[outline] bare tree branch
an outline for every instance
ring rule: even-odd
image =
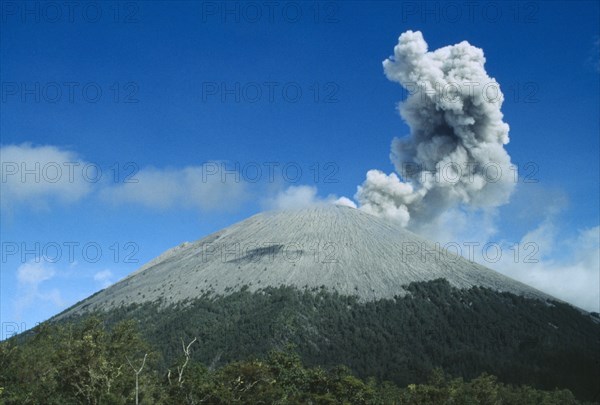
[[[142,371],[144,367],[146,359],[148,354],[146,353],[143,360],[141,367],[137,371],[136,369],[131,362],[127,356],[126,357],[127,360],[130,366],[133,370],[135,374],[136,384],[135,392],[136,396],[136,405],[140,404],[139,403],[139,375]]]
[[[178,382],[180,386],[183,384],[183,374],[184,370],[188,363],[190,358],[190,349],[193,343],[197,342],[197,338],[195,337],[186,347],[182,337],[182,340],[181,338],[182,344],[182,348],[185,356],[185,360],[184,364],[180,367],[178,367],[178,374],[179,372]]]

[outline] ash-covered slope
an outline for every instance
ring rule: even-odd
[[[359,296],[362,302],[405,295],[407,291],[403,287],[410,283],[445,278],[453,287],[462,288],[480,286],[533,298],[547,299],[552,297],[482,266],[446,251],[393,223],[352,208],[331,205],[297,210],[260,213],[193,243],[185,243],[166,252],[142,267],[123,280],[83,301],[62,315],[97,309],[104,310],[133,303],[152,302],[161,299],[163,303],[169,304],[196,298],[206,293],[225,295],[246,286],[252,291],[270,286],[294,286],[300,288],[312,288],[324,286],[341,294]]]

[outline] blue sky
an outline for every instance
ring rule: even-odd
[[[507,150],[521,174],[510,202],[487,215],[467,212],[451,232],[426,235],[441,242],[475,240],[503,245],[535,241],[537,262],[531,265],[518,260],[486,264],[592,311],[598,310],[599,138],[599,7],[597,2],[426,2],[280,2],[271,8],[261,2],[81,2],[72,10],[62,3],[3,1],[0,39],[2,182],[2,219],[1,305],[2,339],[14,329],[28,328],[125,275],[167,249],[185,241],[194,240],[265,209],[352,196],[370,168],[392,173],[389,142],[410,132],[395,108],[407,92],[384,76],[381,62],[392,54],[401,32],[419,29],[432,50],[466,40],[485,52],[487,73],[498,81],[505,95],[504,118],[511,128]],[[223,168],[242,171],[238,182],[231,171],[222,182]],[[39,173],[22,176],[22,161]],[[73,181],[69,180],[67,162],[73,162]]]

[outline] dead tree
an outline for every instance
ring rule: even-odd
[[[195,338],[186,346],[182,338],[181,340],[182,344],[182,349],[185,357],[185,361],[181,367],[177,366],[178,376],[178,385],[181,387],[183,383],[183,374],[184,370],[188,363],[190,359],[190,349],[193,343],[197,342],[197,338]],[[169,370],[167,375],[170,386],[171,384],[171,371]]]
[[[136,402],[135,400],[136,405],[139,405],[139,375],[142,371],[144,367],[147,356],[147,353],[145,353],[143,361],[141,366],[137,371],[136,369],[131,362],[126,356],[126,358],[129,364],[133,370],[135,374],[135,383],[136,385],[135,390],[135,394]]]

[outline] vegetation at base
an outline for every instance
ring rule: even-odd
[[[433,403],[426,400],[409,398],[441,398],[442,403],[454,395],[472,395],[473,385],[489,384],[505,403],[543,403],[569,393],[557,389],[568,389],[578,400],[599,401],[600,324],[596,318],[560,302],[549,303],[483,288],[455,289],[443,279],[407,285],[408,294],[394,299],[365,302],[324,289],[302,290],[291,287],[267,288],[254,293],[246,289],[223,296],[202,295],[193,301],[169,306],[153,303],[123,307],[109,311],[48,323],[1,344],[0,385],[7,403],[88,403],[80,397],[92,389],[105,390],[100,403],[122,403],[108,397],[131,398],[135,380],[132,367],[121,359],[126,356],[136,368],[140,366],[145,353],[149,353],[140,381],[146,403],[166,403],[179,395],[193,395],[169,384],[166,378],[170,369],[172,380],[182,362],[182,340],[187,344],[196,338],[185,373],[185,383],[200,400],[213,388],[222,393],[205,403],[232,402],[239,388],[234,381],[247,371],[255,383],[247,392],[278,390],[290,394],[279,378],[268,388],[271,353],[292,345],[303,366],[302,376],[316,379],[320,372],[324,379],[344,378],[365,386],[363,393],[374,391],[377,395],[372,403]],[[16,392],[20,395],[40,383],[39,392],[12,402],[8,398]],[[307,395],[320,395],[332,391],[310,391],[319,384],[311,379],[308,388],[294,388]],[[106,374],[78,370],[75,365],[89,363],[89,371],[101,366]],[[463,380],[444,379],[430,380],[436,370]],[[54,392],[64,393],[64,398],[51,402],[39,399]],[[119,331],[132,344],[122,344],[113,331]],[[325,403],[325,399],[307,396],[306,402]],[[84,324],[94,332],[89,337],[79,330]],[[71,357],[71,369],[60,362]],[[86,361],[76,356],[93,353]],[[455,399],[453,403],[469,403],[467,399]],[[518,397],[523,401],[511,402],[509,398]],[[344,370],[337,377],[333,370]],[[107,359],[121,356],[113,363]],[[187,403],[180,399],[170,403]]]
[[[97,314],[111,326],[124,319],[136,319],[143,336],[163,353],[157,368],[163,372],[181,353],[181,338],[188,342],[197,337],[202,343],[202,349],[192,352],[193,359],[201,363],[220,365],[267,355],[269,351],[293,344],[304,363],[310,366],[332,367],[343,363],[360,378],[374,377],[381,381],[388,380],[400,386],[425,382],[434,368],[440,367],[448,374],[470,380],[485,372],[495,375],[504,383],[529,385],[538,389],[551,390],[557,387],[570,389],[579,399],[598,400],[600,368],[600,322],[567,304],[558,302],[549,303],[484,288],[455,289],[444,279],[427,282],[413,283],[406,287],[409,294],[393,299],[359,303],[356,297],[344,296],[324,289],[302,290],[291,287],[267,288],[255,293],[245,289],[220,297],[204,295],[190,302],[166,307],[155,303],[128,306]]]
[[[346,366],[338,366],[329,368],[304,366],[298,355],[289,348],[271,351],[266,357],[230,363],[215,369],[188,358],[184,341],[179,358],[165,372],[158,372],[157,362],[162,355],[144,341],[132,321],[121,321],[109,329],[97,318],[89,318],[77,324],[71,323],[41,326],[26,342],[13,340],[0,343],[0,404],[62,404],[136,404],[135,371],[139,372],[138,403],[172,405],[195,404],[230,404],[234,403],[271,404],[494,404],[518,405],[537,404],[557,405],[580,404],[569,390],[542,391],[526,386],[516,387],[499,383],[496,377],[484,374],[470,381],[449,377],[440,369],[434,369],[426,383],[409,385],[402,388],[390,382],[379,382],[372,378],[364,380],[353,375]],[[195,351],[203,350],[201,342],[187,343],[189,354],[196,343]]]

